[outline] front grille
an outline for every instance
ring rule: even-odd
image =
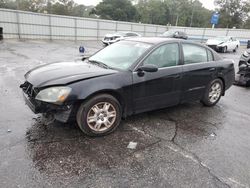
[[[30,97],[34,98],[35,97],[37,93],[34,87],[33,86],[33,85],[26,81],[24,84],[20,85],[20,86],[25,94],[26,94]]]
[[[218,49],[217,48],[217,45],[207,45],[214,50]]]

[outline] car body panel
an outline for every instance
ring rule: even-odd
[[[181,82],[182,66],[175,66],[177,67],[160,68],[157,73],[146,73],[142,76],[139,76],[137,72],[133,72],[133,90],[134,112],[137,113],[142,112],[175,105],[179,103],[181,91]]]
[[[36,87],[44,87],[54,85],[66,85],[72,82],[88,79],[105,75],[113,74],[117,72],[116,70],[109,69],[105,69],[93,64],[81,62],[63,62],[61,63],[53,63],[45,65],[40,66],[33,69],[26,73],[25,76],[26,80],[31,83]]]

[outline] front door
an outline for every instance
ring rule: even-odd
[[[143,75],[139,75],[137,71],[133,72],[133,88],[134,110],[135,113],[157,109],[178,104],[180,100],[181,85],[182,73],[182,66],[178,63],[180,63],[180,51],[178,43],[169,43],[161,46],[156,49],[143,61],[142,65],[149,64],[153,64],[158,67],[158,71],[151,73],[145,71]]]

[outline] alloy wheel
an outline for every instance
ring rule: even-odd
[[[114,123],[117,117],[117,113],[115,108],[111,103],[107,102],[101,102],[92,106],[89,111],[87,115],[87,123],[90,129],[91,129],[97,132],[101,132],[105,131],[111,127]]]
[[[213,103],[214,103],[220,98],[222,90],[222,87],[220,83],[216,82],[210,87],[210,88],[208,97],[210,102]]]

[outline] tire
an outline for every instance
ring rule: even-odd
[[[117,128],[120,123],[121,119],[121,108],[120,104],[116,98],[108,94],[101,94],[93,97],[86,101],[81,104],[78,110],[76,120],[77,118],[77,123],[79,127],[83,132],[89,136],[102,136],[107,135],[111,133]],[[105,108],[109,108],[106,111]]]
[[[227,52],[227,46],[226,46],[222,48],[222,52],[225,53]]]
[[[204,105],[210,107],[216,105],[220,99],[222,95],[223,91],[223,83],[221,79],[215,79],[209,83],[207,87],[203,97],[201,101]],[[219,86],[219,88],[216,87]]]
[[[237,52],[238,48],[238,44],[235,49],[234,48],[233,52]]]

